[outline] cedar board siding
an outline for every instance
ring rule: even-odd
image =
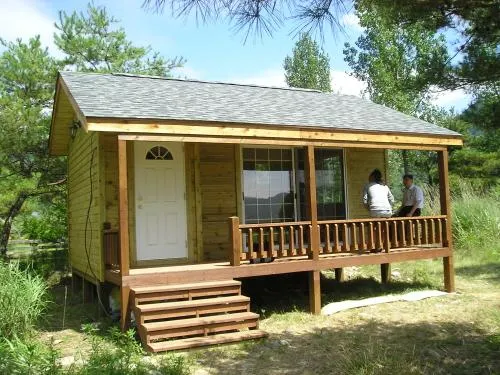
[[[228,217],[237,215],[240,195],[238,185],[240,181],[239,147],[231,144],[185,143],[186,175],[186,192],[189,262],[215,261],[226,260],[229,249]],[[345,150],[345,161],[347,192],[348,218],[360,218],[369,217],[369,213],[362,204],[362,189],[367,182],[368,174],[375,168],[381,169],[385,177],[387,166],[386,151],[382,149],[349,149]],[[112,228],[118,228],[118,179],[117,142],[116,135],[100,135],[102,162],[104,168],[104,187],[103,198],[105,202],[103,215],[104,221],[109,223]],[[135,255],[135,200],[133,155],[133,141],[128,146],[130,241],[131,265],[136,266],[149,265],[134,263]],[[98,228],[100,233],[102,226]]]
[[[100,150],[98,133],[86,133],[80,130],[70,145],[68,157],[68,217],[69,253],[71,266],[91,280],[104,281],[104,269],[102,253],[101,186]]]
[[[383,149],[367,149],[347,148],[345,151],[345,160],[347,193],[348,219],[366,218],[370,217],[369,212],[364,206],[362,200],[363,187],[368,183],[368,175],[377,167],[383,174],[384,180],[387,175],[387,152]]]
[[[203,260],[208,261],[223,260],[227,260],[230,248],[228,218],[238,214],[237,203],[237,190],[236,186],[237,176],[236,171],[240,169],[236,164],[235,149],[236,146],[231,144],[215,144],[203,143],[199,145],[200,163],[200,184],[202,207],[202,226]]]

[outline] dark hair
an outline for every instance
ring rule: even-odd
[[[405,174],[403,177],[403,179],[407,178],[413,180],[414,178],[412,174]]]
[[[370,175],[376,183],[382,184],[383,182],[382,178],[382,174],[380,170],[378,169],[374,169],[371,173]]]

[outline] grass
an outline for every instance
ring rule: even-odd
[[[0,320],[0,338],[12,339],[17,336],[21,337],[29,334],[37,321],[41,316],[47,305],[47,299],[46,297],[47,287],[43,279],[39,276],[33,275],[27,270],[22,270],[17,263],[5,263],[0,260],[0,312],[2,316]]]
[[[267,339],[192,351],[173,355],[145,356],[131,336],[125,337],[108,330],[112,322],[98,315],[95,304],[82,304],[79,297],[71,294],[65,299],[67,288],[63,283],[51,289],[53,300],[45,314],[44,322],[38,327],[39,339],[47,345],[21,348],[13,361],[32,357],[34,366],[52,367],[54,357],[75,356],[86,364],[53,371],[67,374],[120,373],[199,374],[342,374],[350,375],[407,374],[500,374],[500,199],[491,195],[475,196],[464,187],[454,198],[456,294],[415,302],[396,302],[346,311],[330,316],[312,316],[308,313],[307,276],[300,274],[255,278],[244,283],[244,293],[252,296],[252,309],[262,315],[261,327],[270,334]],[[386,285],[380,283],[380,270],[378,266],[346,268],[347,282],[337,283],[330,272],[322,273],[322,300],[324,304],[347,299],[357,299],[422,289],[442,288],[443,272],[441,260],[392,264],[393,281]],[[100,330],[84,333],[81,329],[82,323],[100,321]],[[39,356],[29,354],[41,352]]]

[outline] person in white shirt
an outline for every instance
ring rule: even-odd
[[[413,175],[409,174],[405,174],[403,178],[403,183],[405,187],[404,191],[403,202],[402,207],[400,208],[395,216],[401,217],[405,217],[420,216],[424,205],[424,195],[422,189],[413,183]]]
[[[369,175],[369,183],[365,186],[363,194],[363,204],[369,209],[371,217],[380,218],[391,217],[392,213],[392,205],[394,202],[394,198],[388,186],[384,184],[380,170],[376,169]]]

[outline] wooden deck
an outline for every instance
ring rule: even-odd
[[[183,265],[176,265],[160,267],[130,269],[128,276],[122,276],[118,270],[107,270],[106,275],[106,280],[117,285],[133,287],[222,280],[263,276],[267,275],[335,269],[353,266],[374,265],[416,260],[448,257],[453,254],[448,247],[433,247],[423,246],[410,248],[393,249],[388,253],[384,252],[376,253],[348,253],[326,254],[320,255],[318,260],[310,259],[306,256],[301,256],[276,259],[272,262],[268,263],[251,264],[247,261],[242,261],[239,266],[231,266],[229,262],[217,262]]]

